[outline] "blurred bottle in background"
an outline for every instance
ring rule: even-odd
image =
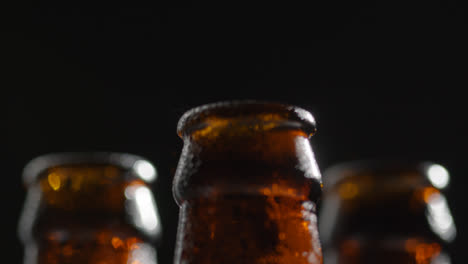
[[[453,241],[456,235],[456,228],[446,199],[442,192],[447,186],[450,179],[448,171],[442,166],[434,163],[422,163],[379,161],[364,161],[339,164],[328,169],[324,173],[324,192],[319,214],[320,216],[319,227],[323,248],[325,264],[366,264],[385,263],[426,264],[450,264],[450,257],[447,251],[449,243]]]
[[[217,103],[198,107],[186,113],[179,121],[178,132],[184,143],[174,181],[173,190],[175,198],[180,207],[179,223],[175,256],[175,264],[238,264],[242,263],[257,264],[322,264],[322,257],[317,229],[316,202],[321,193],[321,177],[308,139],[315,131],[315,122],[311,114],[301,108],[272,103],[245,102],[235,102]]]
[[[157,264],[154,243],[161,235],[161,226],[156,204],[149,184],[154,181],[157,175],[154,166],[146,160],[136,155],[112,153],[57,153],[38,157],[27,164],[24,170],[23,179],[27,189],[27,196],[19,223],[19,236],[25,247],[24,264]]]

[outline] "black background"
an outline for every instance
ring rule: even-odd
[[[464,192],[466,182],[466,109],[463,90],[467,87],[466,10],[461,1],[418,1],[409,3],[373,1],[259,2],[173,2],[143,1],[126,3],[102,2],[96,3],[33,3],[0,9],[7,29],[3,33],[2,72],[2,88],[12,94],[3,96],[2,130],[6,131],[2,146],[4,157],[2,165],[4,184],[2,199],[5,210],[2,234],[7,237],[9,253],[15,262],[21,260],[22,248],[16,237],[16,225],[25,194],[20,178],[21,170],[25,163],[37,155],[60,151],[109,151],[128,152],[145,156],[158,167],[159,177],[154,189],[164,226],[164,239],[159,251],[160,263],[171,263],[172,259],[178,210],[171,193],[171,182],[182,144],[175,131],[178,118],[187,110],[195,106],[220,100],[243,99],[271,100],[302,106],[314,114],[318,123],[318,133],[311,140],[321,169],[342,161],[371,158],[393,158],[435,161],[446,166],[451,173],[451,185],[447,193],[458,228],[458,237],[451,251],[455,263],[462,263],[468,256],[463,250],[466,240]]]

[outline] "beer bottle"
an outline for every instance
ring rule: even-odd
[[[19,223],[19,236],[25,246],[24,264],[156,264],[156,252],[153,244],[162,232],[156,204],[149,184],[156,179],[156,170],[150,162],[136,155],[111,153],[58,153],[38,157],[27,164],[24,169],[23,180],[28,189],[25,203]]]
[[[311,114],[300,108],[281,104],[246,101],[216,103],[202,106],[189,111],[183,115],[178,124],[178,134],[183,139],[184,145],[174,179],[173,192],[180,209],[175,259],[175,264],[238,264],[242,263],[257,264],[316,264],[322,261],[321,251],[317,229],[316,212],[316,202],[321,192],[321,177],[308,139],[315,131],[315,123]]]
[[[449,182],[449,175],[447,170],[440,165],[432,163],[385,161],[362,161],[339,164],[327,169],[324,173],[324,192],[320,210],[320,232],[322,240],[325,264],[373,264],[377,263],[434,264],[450,264],[448,249],[449,243],[455,238],[456,230],[446,199],[442,192]]]

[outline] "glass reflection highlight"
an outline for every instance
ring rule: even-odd
[[[442,166],[438,164],[433,164],[428,167],[427,172],[427,176],[431,183],[436,187],[440,189],[446,188],[449,183],[450,178],[447,169]]]
[[[306,123],[313,124],[314,127],[316,123],[315,119],[310,112],[300,108],[295,107],[290,109],[291,110],[293,110],[301,120],[305,121]],[[315,129],[308,135],[311,136],[315,133]]]
[[[133,220],[136,226],[142,229],[146,233],[152,235],[160,233],[160,226],[159,217],[156,208],[157,208],[156,203],[149,188],[145,186],[128,186],[125,191],[125,196],[127,197],[128,201],[129,210],[131,211],[131,215],[134,215]]]
[[[297,168],[304,172],[304,176],[308,178],[313,178],[321,181],[321,174],[319,169],[313,152],[311,146],[310,142],[308,138],[301,137],[297,137],[295,140],[296,151],[298,160]]]
[[[451,262],[450,258],[446,253],[442,252],[430,263],[433,264],[451,264]]]
[[[157,173],[155,167],[149,162],[145,160],[138,160],[134,163],[133,167],[134,171],[144,180],[148,182],[155,180]]]
[[[446,241],[450,242],[453,241],[456,235],[456,230],[453,219],[446,200],[442,194],[438,193],[434,193],[429,197],[427,210],[426,215],[429,223],[433,231]]]

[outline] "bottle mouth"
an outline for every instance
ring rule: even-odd
[[[110,165],[120,168],[124,171],[128,171],[137,177],[148,183],[153,182],[157,176],[157,171],[153,164],[144,158],[136,155],[126,153],[104,152],[64,152],[62,153],[54,153],[42,155],[33,159],[26,164],[23,170],[22,178],[24,183],[27,185],[34,183],[40,175],[50,168],[63,166]]]
[[[310,112],[300,107],[274,102],[257,101],[249,100],[242,101],[229,101],[219,102],[203,105],[192,109],[183,114],[178,123],[177,132],[180,138],[211,125],[210,123],[213,119],[222,120],[228,123],[237,120],[243,120],[247,122],[270,122],[283,123],[301,129],[311,137],[316,131],[316,123],[314,118]]]
[[[448,171],[442,165],[428,161],[422,161],[390,159],[376,159],[374,160],[359,160],[340,163],[332,166],[326,169],[323,174],[324,189],[332,189],[344,181],[364,175],[374,175],[374,177],[378,177],[382,182],[398,180],[398,175],[403,175],[414,174],[419,180],[419,184],[432,186],[440,190],[446,189],[450,179]]]

